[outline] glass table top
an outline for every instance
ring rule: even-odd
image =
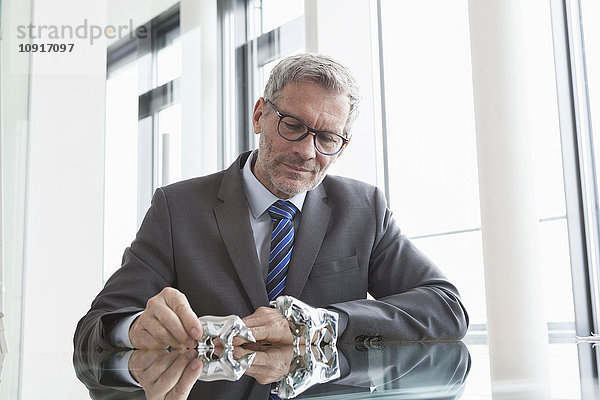
[[[547,346],[542,365],[528,359],[534,354],[510,354],[511,348],[522,351],[522,346],[503,343],[501,351],[517,360],[512,366],[500,365],[498,353],[491,352],[487,344],[456,342],[426,343],[369,343],[339,344],[335,350],[314,349],[316,356],[295,353],[291,346],[259,346],[249,349],[235,349],[230,358],[222,351],[207,356],[191,350],[159,351],[152,352],[134,351],[121,352],[105,350],[91,354],[74,354],[74,364],[77,375],[89,392],[91,398],[106,399],[180,398],[199,399],[270,399],[270,393],[287,383],[289,389],[282,397],[305,399],[369,399],[373,398],[408,399],[600,399],[596,370],[586,370],[585,357],[598,357],[598,349],[589,343],[554,343]],[[197,379],[198,373],[208,372],[203,378]],[[195,360],[198,370],[194,371],[191,362]],[[529,365],[539,366],[537,370],[527,369]],[[145,386],[140,387],[134,377]]]

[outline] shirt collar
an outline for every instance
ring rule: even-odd
[[[273,194],[256,178],[251,169],[251,166],[257,154],[257,150],[254,150],[247,159],[242,171],[242,177],[246,194],[251,211],[255,219],[257,219],[276,201],[280,199]],[[301,212],[307,192],[302,192],[287,200],[294,204]]]

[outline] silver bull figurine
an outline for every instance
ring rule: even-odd
[[[251,330],[247,327],[240,317],[233,315],[219,317],[217,316],[206,315],[198,318],[202,326],[203,334],[198,343],[199,352],[206,349],[214,349],[213,339],[219,338],[226,348],[233,347],[233,339],[236,335],[248,341],[256,342]]]
[[[232,315],[219,317],[217,316],[206,315],[198,318],[202,326],[203,334],[198,343],[199,358],[203,361],[203,369],[198,379],[202,381],[227,380],[234,381],[238,380],[251,365],[256,355],[255,353],[247,355],[238,360],[233,357],[233,338],[239,336],[251,342],[256,342],[256,341],[251,331],[238,316]],[[217,338],[220,339],[224,347],[223,353],[220,357],[216,355],[213,340]]]
[[[298,352],[301,337],[303,338],[308,353],[312,344],[318,347],[328,345],[335,347],[337,342],[338,324],[338,314],[322,308],[315,308],[310,306],[291,296],[281,296],[270,302],[271,307],[277,308],[282,316],[287,320],[292,334],[294,337],[294,346]]]

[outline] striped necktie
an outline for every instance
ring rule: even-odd
[[[294,239],[294,234],[293,219],[297,211],[296,207],[288,201],[278,200],[270,206],[268,210],[272,220],[272,230],[269,263],[269,270],[266,284],[269,301],[273,300],[279,296],[283,291],[285,287],[288,267],[293,247]]]

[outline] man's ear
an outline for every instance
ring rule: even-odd
[[[337,155],[336,160],[340,157],[345,150],[349,145],[352,138],[352,135],[351,135],[348,140],[348,141],[340,151]]]
[[[252,119],[253,129],[255,134],[261,134],[261,120],[264,116],[266,103],[263,97],[260,97],[257,101],[255,105],[253,110]]]

